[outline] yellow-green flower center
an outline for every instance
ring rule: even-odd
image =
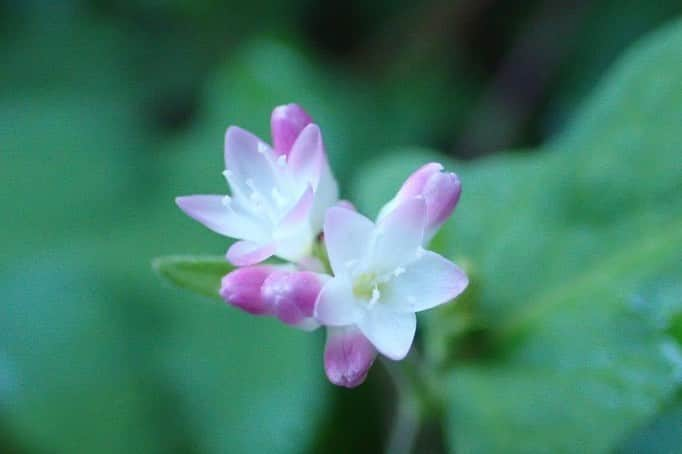
[[[354,280],[353,287],[353,294],[357,299],[368,300],[372,299],[377,288],[377,277],[375,273],[370,272],[361,274]]]

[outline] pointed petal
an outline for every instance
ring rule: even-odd
[[[333,384],[349,388],[356,387],[363,383],[371,366],[376,358],[377,352],[375,348],[357,328],[350,327],[328,327],[327,332],[327,339],[325,347],[324,358],[325,371],[328,378]]]
[[[453,213],[461,195],[461,183],[456,174],[439,172],[431,177],[426,183],[423,189],[422,193],[426,202],[427,210],[427,223],[425,229],[425,243],[429,241],[437,231],[447,220]]]
[[[436,253],[429,251],[424,251],[422,256],[405,267],[405,271],[393,279],[386,287],[382,295],[386,304],[401,312],[416,312],[428,309],[447,302],[459,295],[468,286],[468,279],[464,272],[453,263]]]
[[[284,259],[297,263],[310,255],[312,246],[316,235],[311,230],[308,218],[314,200],[314,195],[310,186],[280,222],[274,232],[274,238],[278,245],[275,255]]]
[[[318,126],[314,124],[309,124],[303,130],[298,137],[293,145],[287,161],[290,168],[295,179],[312,185],[316,191],[326,159],[320,130]]]
[[[277,245],[274,255],[283,259],[297,264],[303,261],[310,256],[315,237],[311,232],[307,224],[301,224],[299,229],[281,234],[281,232],[276,232],[275,240]]]
[[[420,198],[412,198],[403,202],[383,219],[377,226],[374,248],[372,252],[372,267],[380,273],[392,272],[397,268],[414,260],[422,244],[426,212],[426,206],[424,200]]]
[[[296,203],[280,222],[279,227],[280,231],[288,231],[294,229],[296,229],[299,224],[307,222],[311,210],[314,202],[315,195],[311,186],[309,184],[307,188]]]
[[[247,266],[256,264],[272,256],[276,250],[276,246],[274,243],[264,244],[247,241],[238,241],[231,246],[227,253],[227,258],[234,266]]]
[[[379,352],[391,359],[396,360],[403,359],[409,351],[413,341],[416,329],[416,316],[414,313],[396,312],[381,304],[377,304],[370,309],[358,325],[364,335],[369,339]]]
[[[311,226],[316,233],[322,230],[325,215],[328,208],[332,206],[337,202],[339,194],[338,185],[332,174],[331,170],[328,163],[325,159],[322,166],[322,170],[319,182],[315,191],[315,201],[310,216],[310,220]]]
[[[324,225],[324,239],[331,267],[335,275],[345,275],[349,267],[363,259],[369,248],[374,227],[371,221],[358,213],[341,207],[331,207],[327,212]]]
[[[225,148],[225,163],[227,171],[231,176],[229,180],[231,184],[239,185],[238,191],[245,194],[250,194],[256,191],[265,197],[269,197],[273,188],[275,188],[277,179],[274,168],[273,153],[269,146],[254,135],[240,128],[232,126],[226,131]]]
[[[290,152],[293,145],[300,133],[308,124],[312,123],[312,118],[298,105],[293,103],[276,107],[272,112],[271,117],[271,129],[274,149],[277,154],[286,155]]]
[[[443,170],[443,166],[439,163],[433,162],[424,165],[408,177],[398,192],[396,197],[402,201],[422,194],[429,179],[438,174]]]
[[[176,198],[176,203],[181,210],[191,217],[217,233],[234,238],[241,239],[253,239],[257,238],[264,233],[263,228],[246,216],[241,215],[237,213],[232,209],[229,197],[214,195],[194,195]]]
[[[314,316],[320,323],[330,326],[338,326],[354,324],[362,315],[362,309],[353,296],[351,284],[349,280],[343,277],[335,277],[328,281],[321,290],[315,305]]]

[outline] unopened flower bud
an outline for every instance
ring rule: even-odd
[[[220,296],[228,303],[245,311],[257,315],[261,315],[271,313],[270,309],[265,303],[261,295],[261,287],[268,276],[275,272],[276,268],[269,266],[251,266],[237,269],[226,275],[222,280],[220,292]]]
[[[276,154],[283,155],[288,155],[294,143],[301,132],[308,124],[312,123],[312,118],[298,104],[287,104],[275,108],[272,113],[271,118],[271,127],[274,150]]]
[[[324,358],[325,371],[328,378],[333,384],[349,388],[356,387],[363,383],[377,355],[377,351],[367,338],[356,327],[328,327]]]
[[[318,324],[312,318],[316,299],[323,285],[322,276],[308,271],[286,271],[278,270],[269,275],[263,284],[261,290],[261,297],[265,305],[271,308],[272,313],[284,323],[302,328],[307,330],[316,328]]]
[[[430,163],[423,166],[408,177],[394,199],[382,208],[379,218],[383,218],[400,204],[412,198],[419,197],[423,198],[426,204],[426,217],[424,237],[424,243],[428,243],[437,231],[453,212],[459,200],[461,193],[461,182],[455,173],[443,172],[443,165],[436,163]]]

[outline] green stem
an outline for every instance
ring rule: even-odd
[[[392,454],[408,454],[415,451],[415,447],[420,429],[427,421],[438,416],[440,406],[432,390],[432,380],[429,376],[429,370],[422,364],[417,356],[416,352],[412,352],[406,359],[400,362],[395,362],[382,358],[382,364],[387,371],[394,385],[398,401],[396,407],[394,419],[386,447],[386,452]]]
[[[402,370],[399,364],[386,359],[382,358],[382,364],[387,371],[393,382],[398,400],[395,413],[386,447],[386,452],[393,454],[408,454],[412,452],[415,444],[419,429],[420,423],[420,416],[415,391],[407,377],[404,370]]]

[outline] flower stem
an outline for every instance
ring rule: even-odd
[[[398,363],[382,358],[382,363],[392,380],[396,393],[398,402],[397,403],[394,417],[386,446],[386,453],[397,454],[408,454],[412,452],[415,444],[419,429],[420,422],[420,418],[416,396],[408,379]]]
[[[391,378],[397,394],[397,404],[394,418],[386,447],[386,452],[392,454],[408,454],[415,451],[419,434],[423,425],[433,418],[438,416],[439,405],[432,392],[428,372],[417,356],[414,350],[406,359],[400,362],[395,362],[382,358],[382,363]]]
[[[413,451],[415,446],[420,424],[419,418],[414,409],[401,403],[398,407],[386,448],[386,452],[392,454],[409,454]]]

